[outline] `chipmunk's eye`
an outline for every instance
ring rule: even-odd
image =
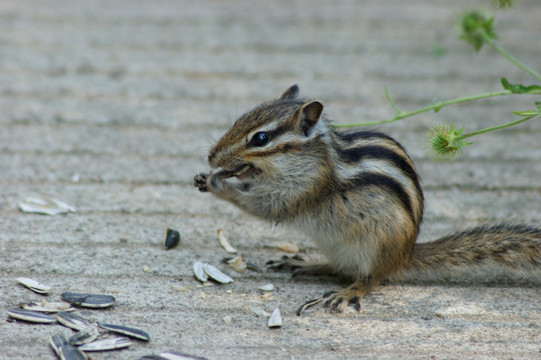
[[[248,146],[253,147],[260,147],[266,145],[270,140],[270,135],[266,132],[258,132],[253,135],[253,136],[248,144]]]

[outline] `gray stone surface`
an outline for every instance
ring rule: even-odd
[[[533,83],[529,77],[486,48],[477,53],[457,39],[455,16],[475,5],[490,10],[489,1],[353,1],[95,1],[69,1],[3,0],[0,4],[0,310],[0,359],[54,359],[47,339],[55,333],[72,334],[66,327],[8,321],[6,311],[21,301],[58,300],[61,291],[108,293],[118,297],[112,309],[75,311],[90,319],[140,327],[151,334],[151,342],[137,342],[127,350],[92,354],[93,359],[134,359],[145,354],[174,350],[215,359],[447,358],[504,359],[532,359],[541,357],[541,291],[539,286],[390,285],[379,288],[365,299],[361,313],[350,311],[335,316],[317,307],[301,318],[293,315],[298,304],[342,285],[327,278],[291,279],[287,273],[234,273],[235,283],[201,288],[190,272],[195,258],[212,263],[231,273],[220,261],[227,255],[217,242],[216,229],[221,227],[243,256],[261,266],[269,259],[282,256],[274,245],[287,240],[311,251],[315,246],[302,235],[250,218],[233,207],[198,192],[190,186],[194,173],[206,170],[206,151],[235,118],[257,103],[279,95],[287,86],[298,82],[304,95],[322,100],[330,117],[341,123],[390,118],[393,114],[382,89],[386,85],[397,104],[406,110],[428,105],[433,98],[444,99],[500,89],[499,78],[506,75],[512,82]],[[530,109],[536,97],[527,96],[488,100],[452,107],[380,128],[404,143],[418,164],[426,191],[427,213],[420,240],[424,241],[477,223],[511,220],[539,224],[541,220],[541,123],[535,120],[506,131],[481,137],[453,164],[436,164],[425,158],[423,136],[429,124],[453,122],[469,131],[511,120],[511,110]],[[496,25],[503,46],[540,71],[541,6],[537,0],[523,0],[512,10],[497,13]],[[16,204],[35,194],[56,197],[78,208],[75,214],[52,217],[20,213]],[[52,294],[44,298],[15,283],[19,276],[30,276],[54,287]],[[280,307],[285,326],[272,330],[250,310],[253,306],[268,311]],[[180,248],[164,252],[162,244],[167,226],[178,228],[183,236]],[[277,288],[266,298],[257,287],[271,281]]]

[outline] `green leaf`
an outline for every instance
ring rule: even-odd
[[[503,88],[516,94],[522,94],[526,93],[535,94],[541,94],[541,86],[537,85],[523,86],[525,85],[517,84],[511,84],[506,78],[502,77],[501,79],[501,83],[503,87]]]
[[[392,108],[395,110],[396,114],[396,116],[401,116],[405,113],[402,110],[398,108],[390,96],[390,95],[385,85],[384,87],[384,91],[387,99]]]
[[[513,111],[513,114],[520,116],[526,117],[530,116],[541,115],[541,112],[538,110],[527,110],[525,111]]]
[[[437,98],[433,98],[431,102],[431,105],[435,108],[432,110],[436,113],[440,111],[443,106],[443,105],[441,101],[436,99]]]

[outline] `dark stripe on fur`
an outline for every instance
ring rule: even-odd
[[[344,184],[343,192],[358,187],[366,187],[373,186],[376,188],[385,188],[393,192],[400,200],[404,208],[408,213],[412,220],[415,219],[410,198],[401,184],[388,176],[374,173],[362,172]]]
[[[380,132],[374,131],[362,131],[352,132],[336,131],[335,134],[342,140],[346,142],[351,142],[360,139],[365,139],[377,138],[389,140],[394,143],[398,144],[393,138],[386,134]]]
[[[270,136],[271,137],[271,141],[283,134],[289,131],[293,130],[293,128],[291,123],[287,123],[286,125],[279,126],[279,127],[275,129],[270,131],[266,131]]]
[[[271,155],[279,153],[286,153],[290,152],[292,153],[301,152],[301,151],[305,152],[310,156],[316,158],[324,158],[326,154],[326,147],[325,143],[321,139],[322,135],[318,135],[318,136],[311,140],[307,142],[299,142],[295,141],[277,144],[268,148],[263,148],[259,151],[253,153],[249,156],[255,156],[259,157]]]
[[[409,162],[405,160],[403,156],[385,147],[376,145],[372,145],[370,146],[362,146],[345,150],[338,148],[338,154],[343,161],[352,163],[362,161],[363,158],[369,157],[374,159],[386,161],[397,167],[411,179],[418,193],[422,195],[422,190],[420,185],[418,176],[416,172]]]

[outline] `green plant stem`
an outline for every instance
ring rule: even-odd
[[[536,117],[540,116],[538,112],[537,114],[530,115],[515,121],[500,125],[483,129],[479,130],[459,136],[458,135],[457,140],[461,140],[481,134],[501,129],[516,125],[523,122],[530,120]]]
[[[334,128],[345,128],[363,126],[372,126],[390,123],[425,112],[432,111],[432,110],[437,111],[443,107],[454,104],[467,102],[487,98],[499,96],[510,95],[514,94],[511,91],[505,90],[504,91],[484,93],[450,100],[441,102],[409,112],[404,112],[397,108],[386,91],[386,95],[392,106],[397,112],[394,118],[384,120],[358,123],[344,124],[335,124]]]
[[[482,36],[483,40],[497,52],[513,64],[531,75],[537,79],[541,81],[541,74],[530,68],[522,63],[498,45],[489,37],[483,28],[478,29],[478,33]]]

